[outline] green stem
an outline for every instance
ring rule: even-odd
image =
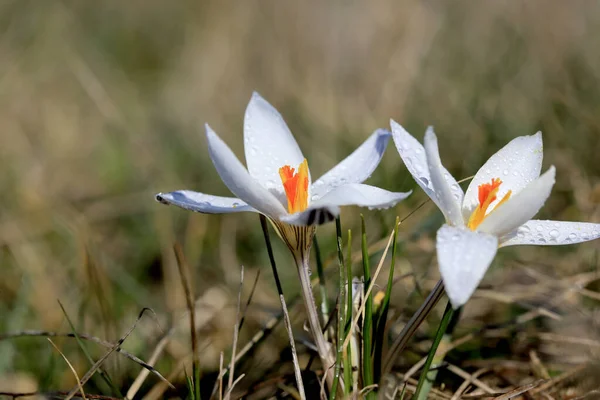
[[[395,226],[389,275],[385,295],[379,310],[376,328],[375,353],[374,356],[374,369],[375,381],[380,381],[382,364],[382,356],[385,339],[385,332],[389,307],[394,279],[394,273],[397,248],[397,235],[399,226],[400,224],[399,219],[397,216]]]
[[[270,262],[272,269],[284,316],[286,320],[286,329],[288,333],[292,354],[294,364],[295,376],[299,394],[302,400],[306,399],[301,372],[299,366],[291,324],[289,318],[281,284],[278,273],[270,240],[266,218],[264,215],[260,214],[260,220]]]
[[[363,369],[363,381],[364,387],[374,385],[372,353],[372,339],[373,317],[372,313],[373,305],[373,298],[372,293],[365,299],[363,326],[362,332],[363,336],[362,344],[363,350]],[[361,225],[362,231],[361,240],[362,256],[364,280],[364,288],[369,288],[371,281],[370,266],[364,217],[361,213]],[[365,398],[370,399],[376,399],[376,391],[370,391]]]
[[[319,286],[321,301],[321,323],[326,324],[329,313],[329,309],[327,291],[325,281],[325,277],[323,265],[320,250],[316,234],[313,239],[314,248],[315,250],[317,269],[319,281]]]
[[[346,316],[346,324],[344,330],[344,341],[348,334],[349,336],[353,317],[353,304],[352,281],[352,249],[351,245],[352,241],[352,237],[351,230],[348,230],[347,256],[346,259],[346,278],[345,282],[347,286],[346,293],[347,293]],[[352,351],[351,346],[346,346],[344,357],[344,378],[346,383],[345,390],[345,394],[349,394],[354,387],[355,383],[353,377],[353,370]]]
[[[414,398],[417,400],[423,400],[427,399],[428,394],[433,384],[433,380],[437,374],[437,371],[429,371],[434,361],[443,360],[443,355],[438,355],[436,360],[436,353],[441,341],[445,335],[451,320],[454,313],[454,310],[449,302],[448,302],[429,353],[421,373],[416,390]],[[432,380],[429,372],[435,372],[432,377],[434,378]],[[436,363],[437,366],[440,363]]]
[[[340,376],[341,363],[343,358],[343,347],[342,345],[345,337],[344,333],[344,329],[346,322],[346,313],[344,309],[345,305],[345,296],[350,295],[345,293],[345,277],[341,230],[340,218],[336,218],[337,247],[339,270],[339,294],[337,306],[337,317],[338,321],[337,328],[337,345],[336,360],[333,384],[329,396],[329,400],[334,400],[337,394],[338,384]]]

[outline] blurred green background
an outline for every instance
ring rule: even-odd
[[[557,165],[557,184],[540,218],[600,222],[600,3],[592,1],[428,1],[332,2],[109,0],[103,2],[11,0],[0,2],[0,171],[0,333],[32,329],[70,331],[56,299],[60,299],[79,330],[114,342],[130,327],[142,307],[152,307],[157,318],[146,318],[126,342],[125,349],[147,360],[163,330],[181,320],[185,300],[172,250],[173,241],[181,242],[194,275],[194,289],[200,298],[203,369],[215,372],[220,351],[229,354],[241,264],[246,265],[245,297],[258,270],[264,269],[241,341],[247,340],[277,309],[277,300],[256,215],[206,216],[160,205],[153,200],[154,193],[185,188],[225,196],[228,192],[209,161],[202,124],[208,122],[241,158],[243,154],[242,126],[244,109],[253,90],[258,91],[282,113],[308,159],[315,178],[346,156],[373,131],[396,119],[420,140],[428,125],[435,125],[445,166],[460,179],[474,174],[483,161],[514,137],[544,131],[545,167]],[[521,248],[502,251],[482,287],[506,291],[511,284],[531,304],[545,304],[562,291],[561,279],[597,269],[597,242],[566,248]],[[68,389],[76,382],[66,364],[43,337],[0,341],[0,390]],[[425,288],[437,278],[432,239],[443,218],[430,204],[402,224],[398,275],[413,271]],[[575,320],[543,324],[543,328],[561,332],[566,325],[579,336],[599,336],[591,315],[598,301],[572,293],[551,305]],[[415,186],[392,144],[369,182],[391,190],[412,190]],[[394,209],[381,212],[364,210],[371,244],[388,235],[396,215],[405,216],[427,197],[418,190]],[[514,314],[510,304],[477,295],[464,314],[476,316],[468,327]],[[185,328],[156,366],[166,376],[190,352]],[[117,384],[127,388],[141,368],[122,357],[112,356],[106,368]],[[279,329],[252,361],[264,372],[277,360],[287,338]],[[408,318],[418,302],[413,294],[415,282],[406,280],[397,286],[395,317]],[[285,290],[291,296],[298,290],[287,250],[277,241],[275,245]],[[73,339],[55,341],[82,375],[89,365]],[[331,225],[318,231],[325,258],[331,259],[336,249]],[[358,227],[358,209],[343,209],[343,229]],[[526,286],[544,280],[533,269],[557,284],[540,293]],[[302,337],[302,309],[296,308],[294,320]],[[541,351],[546,360],[567,356]],[[569,356],[590,357],[590,353],[569,351]],[[106,350],[89,346],[97,358]],[[150,376],[148,387],[158,381]]]

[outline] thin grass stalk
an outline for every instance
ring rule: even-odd
[[[372,350],[373,315],[373,298],[372,293],[368,293],[365,302],[362,335],[362,361],[363,383],[364,387],[370,386],[374,384]],[[371,278],[369,257],[364,217],[361,213],[361,237],[362,259],[364,279],[364,288],[371,286]],[[366,396],[367,399],[375,399],[377,394],[373,391],[369,391]]]
[[[345,306],[346,296],[351,297],[351,293],[346,293],[345,276],[345,270],[341,229],[341,224],[339,216],[336,219],[336,238],[338,259],[339,275],[339,291],[337,307],[338,311],[337,340],[336,347],[337,345],[336,360],[333,384],[329,396],[329,400],[334,400],[338,390],[338,385],[340,374],[340,370],[343,357],[343,349],[344,333],[346,322],[346,311],[344,310]],[[344,391],[345,393],[348,389],[348,383],[346,383]]]
[[[381,377],[385,377],[390,372],[396,358],[402,351],[423,321],[441,298],[445,292],[442,280],[439,280],[428,296],[408,322],[393,343],[385,357],[384,366]]]
[[[345,283],[347,287],[346,291],[347,295],[346,314],[346,324],[344,328],[344,338],[351,333],[350,332],[351,322],[353,318],[352,278],[352,247],[351,249],[352,237],[351,230],[348,230],[347,256],[346,259],[346,276]],[[346,395],[350,393],[351,389],[355,384],[353,377],[352,356],[351,346],[346,346],[344,349],[344,379],[346,384],[345,389],[345,393]],[[341,225],[339,229],[341,230]]]
[[[325,277],[321,254],[320,249],[316,235],[315,235],[313,239],[313,243],[315,251],[317,270],[319,281],[319,288],[321,299],[321,321],[323,325],[327,323],[326,320],[329,314],[329,308]]]
[[[190,329],[192,352],[192,377],[193,391],[192,393],[194,400],[200,400],[200,376],[199,359],[198,344],[195,319],[195,302],[193,290],[190,284],[191,280],[190,271],[181,246],[176,242],[173,246],[182,285],[186,296],[186,304],[188,309],[190,321]]]
[[[388,280],[385,295],[381,304],[376,327],[375,349],[374,356],[374,377],[376,382],[379,382],[381,377],[382,357],[385,339],[385,331],[387,323],[387,319],[394,279],[394,273],[397,248],[397,236],[400,223],[399,218],[397,217],[394,231],[394,235]]]
[[[67,313],[66,310],[60,300],[57,300],[60,307],[71,329],[79,347],[80,347],[91,366],[95,363],[87,349],[80,335],[76,330],[74,325]],[[121,399],[123,396],[119,389],[112,381],[107,373],[104,369],[100,369],[99,372],[101,376],[109,386],[113,392],[117,394]]]
[[[287,312],[283,291],[277,270],[270,239],[268,229],[266,218],[264,215],[260,214],[260,221],[270,262],[272,269],[284,316],[286,329],[287,330],[291,348],[293,360],[295,376],[299,394],[302,400],[306,399],[302,377],[295,347],[295,342],[290,321]]]
[[[429,379],[429,374],[431,366],[436,356],[437,350],[442,339],[446,332],[455,311],[448,300],[446,308],[435,337],[422,370],[417,386],[414,397],[417,400],[427,400],[428,394],[432,387],[433,381]]]

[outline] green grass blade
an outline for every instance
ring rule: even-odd
[[[342,344],[345,337],[344,332],[344,328],[346,324],[346,313],[344,309],[344,305],[346,296],[345,285],[345,276],[342,238],[341,231],[341,223],[339,215],[336,219],[336,237],[339,272],[339,293],[337,307],[337,318],[338,322],[337,327],[337,349],[333,384],[328,399],[333,400],[336,398],[342,360],[343,358],[343,348]]]
[[[352,241],[352,237],[351,230],[348,230],[347,256],[346,259],[346,277],[345,282],[347,286],[346,292],[347,294],[346,301],[347,299],[346,310],[346,323],[344,331],[344,341],[350,333],[350,329],[353,317],[352,279],[352,249],[351,245]],[[345,394],[349,394],[353,385],[352,353],[351,346],[347,346],[345,350],[344,359],[344,376],[346,385],[345,388]]]
[[[322,260],[320,249],[316,234],[313,239],[313,245],[315,252],[317,269],[319,281],[319,288],[321,299],[321,316],[322,324],[325,325],[329,314],[329,309],[327,291],[326,287],[324,270]]]
[[[366,387],[374,384],[372,350],[373,315],[373,297],[371,292],[368,297],[364,299],[365,303],[362,336],[362,349],[363,347],[362,362],[363,384]],[[364,280],[364,287],[367,288],[371,285],[371,279],[370,266],[364,217],[361,213],[361,239],[362,257]],[[370,391],[365,398],[370,399],[376,399],[376,391]]]
[[[428,356],[422,370],[418,383],[414,397],[417,400],[423,400],[427,399],[430,390],[433,384],[433,380],[431,376],[429,376],[429,371],[440,343],[445,334],[454,313],[454,310],[449,302],[448,302],[443,316],[439,326],[433,343],[428,354]]]
[[[382,355],[385,338],[385,331],[391,295],[393,284],[395,263],[397,248],[397,235],[399,227],[399,218],[397,217],[395,226],[390,268],[386,290],[382,303],[379,309],[376,327],[376,332],[374,358],[374,377],[376,382],[379,382],[381,377]]]
[[[92,367],[95,363],[95,362],[89,353],[83,341],[79,336],[72,321],[68,315],[62,303],[58,299],[58,303],[70,327],[79,346],[84,354],[86,358],[90,363]],[[104,370],[99,368],[98,371],[101,376],[117,397],[122,398],[124,397],[116,385],[112,381],[108,375]]]

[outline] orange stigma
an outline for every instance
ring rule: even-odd
[[[470,216],[468,223],[469,229],[474,230],[481,224],[487,215],[487,211],[491,203],[497,199],[497,194],[502,181],[498,178],[492,178],[491,183],[487,183],[479,185],[478,190],[478,196],[479,204]],[[509,190],[501,200],[494,208],[492,212],[499,206],[505,202],[510,198],[512,191]]]
[[[304,211],[308,205],[308,167],[307,160],[305,159],[299,166],[297,172],[287,164],[279,169],[279,174],[283,184],[288,202],[288,213],[294,213]]]

